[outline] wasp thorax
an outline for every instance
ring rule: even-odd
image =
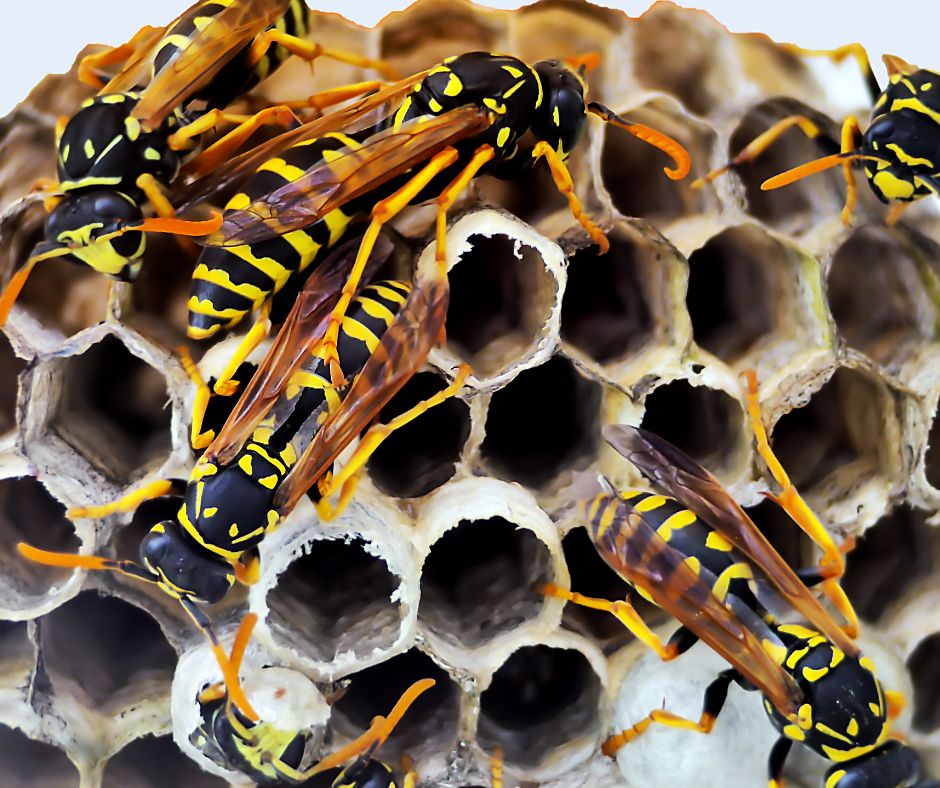
[[[165,521],[155,525],[141,543],[140,556],[144,565],[177,591],[192,597],[196,600],[210,604],[220,601],[227,593],[233,582],[232,570],[229,564],[211,557],[200,547],[189,540],[174,521]]]
[[[576,146],[585,131],[587,114],[584,96],[585,88],[584,83],[578,75],[559,61],[555,60],[539,61],[533,67],[541,82],[544,95],[543,102],[535,114],[531,128],[538,138],[547,142],[563,157],[567,157]]]

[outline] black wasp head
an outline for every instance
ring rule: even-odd
[[[334,785],[351,786],[358,788],[389,788],[396,785],[394,773],[386,764],[373,758],[361,756],[352,764],[341,772],[334,782]]]
[[[156,524],[141,543],[140,554],[143,564],[159,578],[158,583],[164,590],[174,596],[187,596],[198,602],[210,604],[220,601],[229,590],[234,580],[232,567],[224,561],[215,557],[189,539],[175,521],[169,520]]]
[[[587,112],[585,101],[585,85],[579,75],[558,60],[539,61],[533,67],[541,82],[544,94],[543,101],[535,116],[531,127],[534,134],[541,140],[548,142],[563,158],[567,157],[579,142],[586,128]]]
[[[827,771],[826,786],[831,784],[839,788],[879,788],[883,786],[912,786],[916,788],[928,788],[939,785],[933,781],[923,781],[920,758],[912,749],[898,741],[890,740],[880,747],[858,758],[838,764]],[[833,777],[840,772],[843,773],[834,783]]]
[[[46,221],[45,236],[50,244],[71,247],[71,252],[66,258],[89,266],[99,272],[127,281],[135,279],[139,271],[145,246],[144,233],[131,231],[103,240],[103,236],[113,233],[129,223],[143,220],[141,209],[133,199],[117,191],[103,190],[79,194],[67,195],[50,214]]]

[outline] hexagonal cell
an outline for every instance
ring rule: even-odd
[[[565,469],[582,466],[596,451],[599,440],[599,409],[602,391],[599,384],[580,375],[571,362],[557,355],[541,366],[521,372],[515,380],[493,395],[486,418],[486,436],[480,449],[485,462],[498,476],[536,488],[544,486]]]
[[[79,773],[65,753],[51,745],[31,739],[18,729],[0,725],[0,771],[2,771],[4,784],[10,788],[34,788],[38,785],[47,786],[51,788],[74,788],[79,782]]]
[[[798,287],[807,274],[802,265],[804,258],[796,249],[785,246],[756,226],[749,224],[728,229],[715,236],[689,256],[689,277],[687,301],[695,342],[727,363],[734,362],[765,344],[772,334],[807,333],[815,322]]]
[[[373,454],[367,466],[369,475],[375,485],[385,494],[405,498],[421,496],[440,486],[453,476],[462,449],[470,433],[470,416],[467,404],[456,398],[452,398],[432,408],[404,427],[392,433]],[[424,372],[414,376],[382,410],[379,419],[384,423],[445,388],[447,384],[436,373]]]
[[[728,469],[734,449],[742,439],[741,405],[724,391],[710,389],[704,386],[693,386],[687,380],[678,379],[659,387],[647,396],[641,427],[669,441],[717,475]]]
[[[74,526],[65,516],[65,507],[49,494],[39,481],[31,477],[0,479],[0,566],[2,570],[0,585],[6,595],[5,604],[28,611],[54,586],[62,582],[71,575],[72,570],[44,566],[27,561],[16,551],[16,543],[24,541],[42,549],[70,552],[76,552],[80,545]]]
[[[267,600],[270,610],[268,623],[276,630],[276,638],[299,652],[322,662],[331,662],[339,653],[351,651],[362,657],[370,655],[374,649],[386,647],[397,638],[403,614],[399,600],[393,601],[400,583],[382,559],[368,552],[362,539],[344,541],[340,538],[318,539],[309,546],[307,554],[296,559],[277,579],[277,585],[268,591]]]
[[[88,708],[107,713],[120,712],[147,697],[152,697],[155,685],[169,687],[177,655],[166,640],[158,624],[147,612],[116,597],[104,596],[95,591],[85,591],[44,617],[41,622],[41,646],[47,670],[57,694],[71,696]]]
[[[103,774],[101,784],[103,788],[156,788],[169,785],[185,786],[193,788],[224,788],[228,782],[201,770],[198,765],[181,753],[170,735],[158,737],[147,736],[131,742],[108,761]]]
[[[447,342],[471,365],[478,376],[494,374],[502,370],[510,359],[532,345],[539,336],[551,314],[557,283],[544,267],[542,258],[536,249],[504,234],[497,234],[492,236],[472,235],[468,238],[469,250],[462,254],[449,273],[451,292],[446,322]]]
[[[913,726],[917,731],[932,732],[940,728],[940,633],[934,633],[920,642],[908,659],[907,664],[914,686],[914,709]]]
[[[849,345],[860,350],[894,372],[935,335],[936,312],[924,279],[924,268],[936,262],[938,250],[933,242],[924,239],[919,248],[910,242],[910,236],[902,230],[873,225],[857,228],[834,253],[828,275],[828,295],[832,313],[843,337]],[[928,243],[932,249],[922,248]]]
[[[547,547],[535,534],[501,517],[492,517],[484,520],[463,520],[432,545],[423,565],[421,580],[421,600],[418,612],[419,621],[439,637],[469,649],[477,649],[499,635],[508,633],[540,612],[545,600],[532,589],[536,583],[548,581],[551,574],[551,556]]]
[[[18,386],[18,374],[25,368],[25,361],[16,356],[6,336],[0,333],[0,433],[5,432],[15,426],[15,415]]]
[[[865,531],[855,547],[847,556],[846,572],[842,584],[857,611],[865,621],[876,622],[909,591],[914,589],[930,575],[935,560],[930,548],[933,543],[940,547],[936,532],[926,524],[927,513],[902,505],[887,513],[873,526]]]
[[[50,428],[101,471],[121,483],[127,483],[157,459],[165,457],[171,449],[170,429],[171,413],[169,407],[166,381],[160,372],[135,355],[115,336],[109,335],[80,355],[62,361],[62,397],[50,421]]]
[[[710,206],[711,196],[707,190],[694,191],[690,186],[713,146],[715,133],[707,127],[679,114],[664,101],[655,100],[622,113],[628,120],[650,126],[674,138],[686,148],[692,160],[692,175],[681,181],[670,180],[663,172],[663,167],[672,165],[670,158],[622,130],[609,125],[605,128],[601,162],[601,178],[615,208],[625,216],[645,218],[660,227],[678,219],[703,212]]]
[[[425,654],[413,648],[386,661],[351,675],[348,686],[332,707],[330,730],[352,738],[362,732],[376,715],[387,715],[402,694],[413,682],[429,677],[437,683],[419,697],[401,720],[378,756],[387,763],[394,764],[400,756],[406,753],[417,759],[420,755],[447,751],[457,743],[461,691],[441,667]]]
[[[780,227],[799,217],[833,216],[840,211],[845,195],[845,183],[839,168],[804,179],[794,184],[771,191],[761,191],[760,186],[767,179],[800,164],[838,151],[839,129],[831,119],[796,100],[780,97],[760,103],[746,113],[730,136],[728,158],[735,156],[749,143],[779,120],[794,114],[806,115],[824,131],[812,141],[796,127],[790,128],[770,147],[753,162],[737,166],[735,171],[744,184],[747,209],[751,215],[771,225]]]
[[[536,767],[558,748],[595,731],[599,724],[597,713],[602,691],[601,680],[583,653],[577,650],[538,644],[523,646],[511,654],[493,676],[490,685],[481,695],[478,740],[481,747],[490,752],[497,746],[502,747],[506,762],[524,768]]]
[[[581,248],[569,257],[569,273],[561,313],[561,337],[599,363],[618,360],[646,345],[656,333],[649,290],[656,280],[655,266],[663,267],[662,255],[650,244],[627,238],[624,234],[617,232],[610,235],[611,248],[605,255],[598,255],[596,246]]]

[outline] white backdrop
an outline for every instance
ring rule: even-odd
[[[682,4],[705,9],[735,32],[761,31],[780,41],[789,41],[810,48],[829,48],[852,41],[860,41],[868,50],[880,79],[884,79],[879,56],[887,51],[924,67],[940,69],[940,58],[937,54],[936,32],[940,27],[940,7],[935,0],[863,0],[852,3],[829,0],[763,0],[755,3],[741,0],[687,0]],[[0,115],[6,114],[46,73],[66,70],[83,44],[93,42],[116,44],[125,40],[143,24],[165,24],[195,0],[0,0],[0,18],[3,22],[0,51]],[[320,11],[337,11],[364,25],[373,25],[390,11],[407,6],[410,0],[307,0]],[[608,0],[605,5],[618,7],[635,16],[647,8],[651,0]],[[489,0],[481,4],[501,8],[514,8],[524,4],[513,0]]]

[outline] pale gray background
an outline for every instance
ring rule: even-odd
[[[759,2],[736,0],[693,0],[682,4],[705,9],[735,32],[761,31],[780,41],[788,41],[812,48],[830,48],[857,39],[868,49],[880,80],[885,76],[879,59],[882,52],[892,53],[921,66],[940,69],[940,55],[937,51],[937,31],[940,27],[940,4],[933,0],[857,0],[853,3],[828,0],[772,0]],[[0,115],[6,114],[46,73],[66,70],[83,43],[95,42],[116,44],[125,40],[143,24],[165,24],[194,0],[0,0],[0,19],[3,31],[0,49]],[[338,11],[362,24],[373,25],[388,12],[406,6],[410,0],[316,0],[311,4],[322,11]],[[648,0],[611,0],[604,5],[620,8],[636,16],[650,5]],[[490,0],[484,5],[512,9],[523,4],[513,0]]]

